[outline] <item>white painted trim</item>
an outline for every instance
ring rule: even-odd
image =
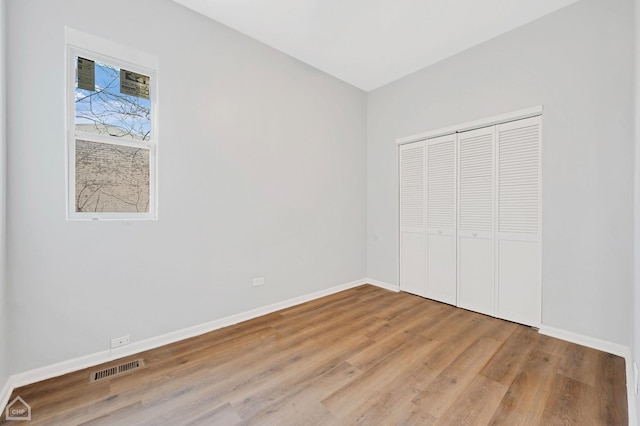
[[[637,404],[634,383],[633,358],[631,348],[626,348],[625,360],[626,374],[626,380],[628,412],[629,424],[631,426],[637,426]]]
[[[541,115],[543,111],[543,106],[539,105],[533,107],[502,114],[442,128],[429,131],[396,139],[396,144],[401,145],[441,136],[452,134],[458,132],[472,130],[493,125],[502,124],[508,122],[531,117]]]
[[[14,387],[12,383],[11,377],[9,377],[3,387],[0,391],[0,417],[1,419],[5,408],[9,401],[9,399],[13,391]]]
[[[576,333],[548,326],[542,325],[539,330],[539,333],[545,335],[592,348],[623,357],[626,357],[628,351],[630,351],[629,347],[604,340]]]
[[[66,127],[66,156],[65,165],[66,199],[67,203],[66,218],[71,221],[113,220],[127,221],[158,220],[158,173],[159,109],[158,59],[156,55],[140,51],[127,45],[123,45],[65,26],[65,50],[64,54],[66,71],[65,87],[66,101],[65,105]],[[144,74],[150,77],[151,134],[149,141],[124,140],[108,136],[94,134],[75,130],[75,56],[81,56]],[[75,212],[75,181],[72,177],[74,172],[75,156],[74,146],[77,140],[81,140],[118,145],[141,147],[149,151],[149,213],[125,213]]]
[[[399,285],[393,284],[388,283],[369,278],[364,279],[368,285],[369,284],[388,290],[395,292],[399,292],[400,290]]]
[[[124,45],[84,32],[65,26],[65,39],[67,44],[87,50],[91,50],[114,59],[141,65],[147,68],[153,69],[158,68],[159,61],[157,55],[141,51],[133,47]]]
[[[401,290],[401,244],[401,231],[402,227],[401,208],[401,192],[400,188],[401,182],[401,162],[400,147],[398,146],[395,151],[396,159],[396,170],[397,172],[395,185],[397,189],[396,196],[396,215],[397,221],[396,244],[396,253],[397,257],[396,266],[396,280],[399,290]]]
[[[23,372],[11,376],[8,383],[5,387],[9,388],[8,394],[10,395],[13,389],[41,381],[117,359],[139,353],[203,334],[290,307],[368,283],[397,292],[397,286],[369,279],[358,280],[283,301],[266,306],[194,326],[147,339],[116,349],[103,351]]]

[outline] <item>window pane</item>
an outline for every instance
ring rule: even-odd
[[[75,146],[75,170],[76,174],[75,187],[75,198],[76,212],[132,212],[145,213],[149,212],[150,193],[149,178],[150,174],[149,163],[149,150],[140,148],[77,140]]]
[[[75,122],[77,130],[139,140],[150,140],[151,134],[151,103],[149,98],[150,90],[150,80],[148,76],[80,57],[76,57],[76,78],[75,101],[76,113]]]

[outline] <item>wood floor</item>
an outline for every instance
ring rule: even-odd
[[[536,330],[403,293],[394,293],[371,286],[363,286],[125,359],[145,358],[145,368],[117,377],[89,384],[89,373],[97,367],[17,389],[11,399],[19,395],[32,406],[32,422],[23,424],[70,425],[229,425],[240,424],[291,425],[377,424],[454,425],[628,425],[624,362],[622,358],[538,334]],[[17,425],[1,416],[0,424]]]

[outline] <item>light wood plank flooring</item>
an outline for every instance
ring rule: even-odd
[[[52,425],[231,425],[235,424],[298,425],[368,424],[463,425],[627,425],[627,411],[624,362],[622,358],[538,334],[536,330],[404,293],[395,293],[366,285],[154,350],[126,359],[145,358],[146,366],[138,371],[89,384],[90,371],[121,362],[114,362],[17,389],[11,398],[20,395],[32,406],[32,422],[23,424]],[[0,423],[16,425],[2,416]]]

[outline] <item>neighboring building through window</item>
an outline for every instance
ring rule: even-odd
[[[68,84],[69,99],[67,109],[68,137],[67,145],[68,159],[68,218],[75,219],[152,219],[157,218],[156,173],[157,133],[155,123],[155,103],[157,88],[155,77],[155,62],[152,58],[131,49],[67,29],[69,79]],[[129,59],[143,59],[144,64],[129,62]]]

